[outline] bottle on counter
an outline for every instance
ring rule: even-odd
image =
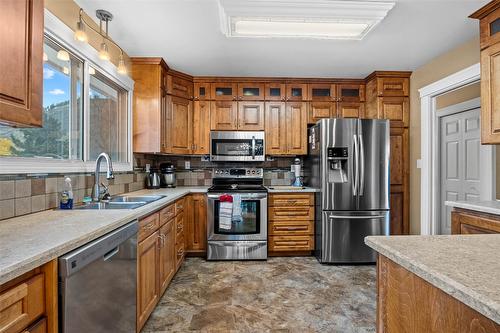
[[[73,207],[73,194],[71,180],[69,177],[67,177],[63,186],[63,190],[60,195],[60,209],[72,209]]]

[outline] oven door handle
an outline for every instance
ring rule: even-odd
[[[249,195],[244,194],[240,194],[242,200],[250,200],[254,199],[259,200],[265,199],[267,198],[267,194]],[[219,196],[226,194],[231,195],[231,193],[221,193],[219,194],[208,194],[207,197],[209,200],[214,201],[215,201],[221,197]]]
[[[252,159],[255,160],[256,150],[256,141],[255,136],[252,136]]]

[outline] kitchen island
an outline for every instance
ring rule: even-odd
[[[366,244],[379,253],[377,272],[378,279],[377,322],[377,332],[500,332],[500,263],[499,259],[500,247],[500,235],[486,235],[417,236],[370,236],[365,239]]]

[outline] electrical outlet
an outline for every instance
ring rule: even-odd
[[[190,169],[190,161],[185,161],[185,169]]]
[[[150,171],[150,164],[146,164],[145,167],[145,171],[148,172]]]

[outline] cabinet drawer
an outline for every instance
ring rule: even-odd
[[[164,208],[159,212],[160,216],[160,226],[162,226],[170,220],[175,217],[175,204],[172,204]]]
[[[36,322],[36,323],[30,326],[30,327],[23,331],[23,333],[46,333],[47,331],[47,321],[45,317]]]
[[[309,251],[314,249],[314,240],[313,236],[297,236],[269,236],[269,251]]]
[[[11,332],[19,332],[26,328],[28,325],[45,312],[45,300],[44,285],[45,283],[44,274],[39,274],[5,291],[0,294],[0,332],[10,333]]]
[[[183,237],[184,233],[184,213],[183,213],[175,217],[175,224],[176,240],[176,244],[178,239]]]
[[[314,235],[314,220],[309,221],[273,221],[269,222],[269,235]]]
[[[138,240],[139,242],[145,239],[154,232],[160,227],[160,220],[159,213],[155,213],[139,221],[139,227]]]
[[[269,206],[276,206],[274,207],[283,206],[314,206],[314,194],[273,194],[269,196]]]
[[[280,220],[284,221],[299,220],[314,220],[314,207],[310,206],[299,206],[295,207],[270,207],[268,213],[269,211],[269,221],[276,221]]]
[[[175,214],[176,216],[183,212],[185,204],[185,199],[183,198],[178,200],[175,203]]]

